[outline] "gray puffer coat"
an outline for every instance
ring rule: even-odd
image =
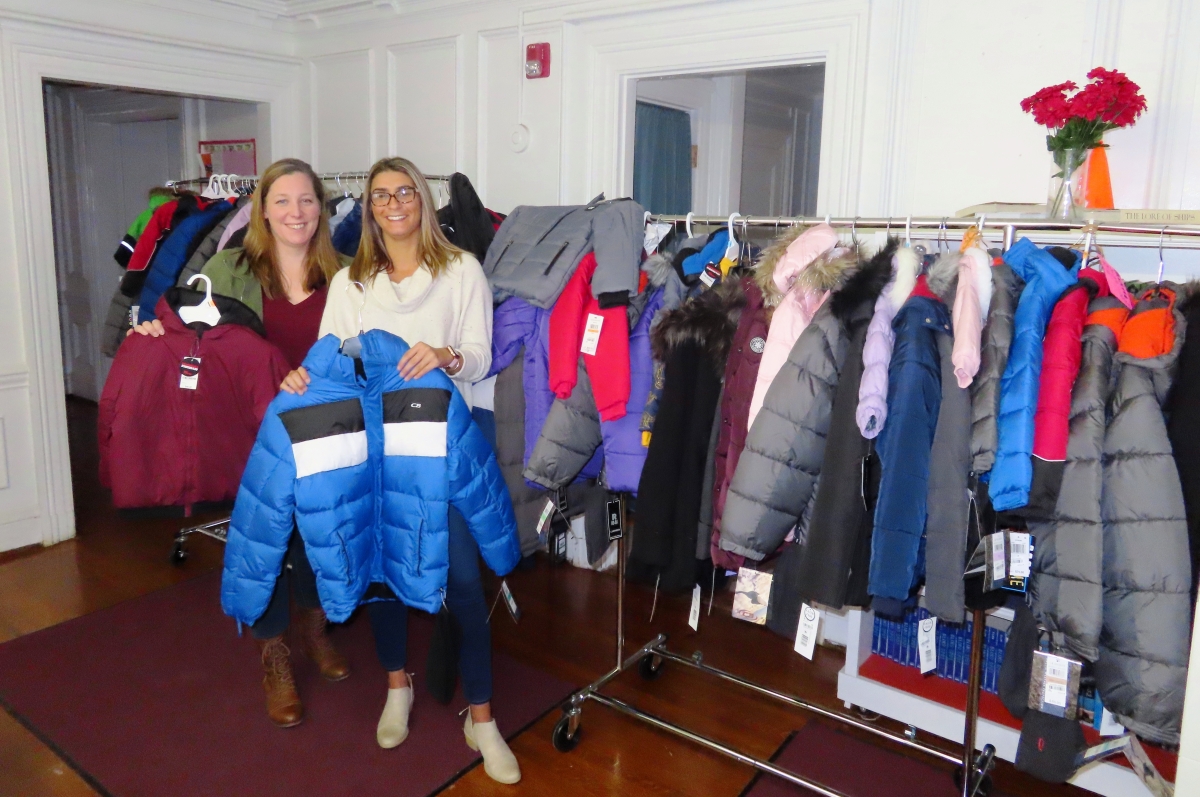
[[[814,496],[824,457],[826,437],[829,431],[833,399],[849,345],[845,329],[826,300],[794,344],[787,359],[767,391],[762,408],[751,427],[729,489],[722,517],[720,548],[758,561],[777,550],[791,528],[800,522]],[[837,289],[856,270],[856,262],[847,258],[819,259],[802,272],[797,280],[813,281],[811,290],[831,291]]]
[[[1164,282],[1160,294],[1148,290],[1138,301],[1122,331],[1115,361],[1115,386],[1109,404],[1109,421],[1104,438],[1102,516],[1104,533],[1103,622],[1095,677],[1102,700],[1124,726],[1151,742],[1174,746],[1179,743],[1190,642],[1191,614],[1191,568],[1184,501],[1162,410],[1186,331],[1186,320],[1174,307],[1176,287]],[[1169,335],[1168,318],[1174,317],[1173,340]]]
[[[1082,334],[1081,367],[1072,392],[1067,455],[1054,517],[1051,521],[1030,520],[1029,530],[1035,539],[1034,559],[1029,590],[1036,619],[1052,633],[1061,634],[1061,644],[1088,661],[1097,660],[1102,621],[1104,536],[1101,514],[1101,497],[1103,486],[1102,457],[1106,423],[1106,410],[1112,387],[1112,364],[1117,345],[1117,336],[1127,314],[1123,305],[1112,296],[1100,296],[1089,304],[1089,318]]]
[[[1000,382],[1007,365],[1013,334],[1013,317],[1024,283],[1005,262],[1001,261],[992,265],[993,291],[982,339],[980,368],[970,387],[972,427],[970,445],[972,459],[971,472],[977,474],[989,473],[994,463],[998,442],[997,420],[999,411]]]

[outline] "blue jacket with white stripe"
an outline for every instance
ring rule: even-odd
[[[316,342],[303,363],[312,380],[304,395],[280,393],[269,406],[241,482],[229,530],[225,556],[221,598],[223,611],[246,625],[259,619],[268,605],[294,523],[298,529],[315,572],[322,605],[331,621],[344,621],[358,605],[371,584],[384,584],[407,605],[434,613],[440,608],[448,571],[447,505],[452,504],[464,515],[487,565],[500,576],[509,573],[521,557],[511,501],[493,451],[448,377],[440,369],[406,382],[395,366],[408,347],[404,340],[379,329],[360,334],[361,355],[356,359],[342,353],[339,339],[331,334]]]

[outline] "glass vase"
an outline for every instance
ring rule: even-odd
[[[1050,180],[1047,207],[1047,217],[1067,221],[1079,220],[1078,208],[1083,205],[1083,187],[1084,167],[1088,158],[1089,148],[1069,148],[1052,152],[1055,168],[1055,172]]]

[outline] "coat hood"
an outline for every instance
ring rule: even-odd
[[[893,308],[899,308],[905,302],[912,291],[916,281],[920,265],[920,259],[915,249],[909,245],[897,249],[892,262],[894,280],[888,291],[890,300]]]
[[[1176,362],[1183,343],[1186,321],[1176,307],[1177,287],[1172,283],[1164,281],[1159,287],[1147,290],[1140,295],[1121,332],[1116,359],[1121,362],[1134,363],[1143,368],[1158,370],[1171,368]]]
[[[763,294],[766,306],[773,307],[778,304],[785,293],[792,289],[798,277],[813,266],[817,266],[817,273],[826,271],[815,262],[835,248],[838,242],[838,235],[828,224],[818,224],[811,227],[794,227],[779,237],[764,250],[755,268],[755,277]],[[805,290],[830,290],[837,285],[828,284],[828,274],[814,274],[812,283],[807,281],[798,285]]]
[[[953,304],[957,286],[960,262],[963,254],[956,251],[938,255],[926,272],[927,284],[930,291],[949,306]]]
[[[883,248],[846,277],[843,286],[830,296],[831,311],[836,318],[844,323],[848,321],[853,313],[860,308],[864,308],[863,313],[868,319],[871,314],[876,300],[893,278],[893,262],[899,242],[896,238],[889,238]]]
[[[747,299],[738,280],[724,280],[712,288],[701,293],[678,307],[663,314],[651,334],[651,344],[655,360],[665,362],[672,351],[681,345],[692,344],[701,347],[710,358],[718,373],[723,373],[731,341]]]
[[[671,260],[662,254],[656,253],[648,258],[641,266],[642,271],[646,273],[650,285],[657,287],[665,285],[669,278],[674,275],[674,269]]]

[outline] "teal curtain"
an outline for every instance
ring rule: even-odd
[[[684,111],[639,101],[636,106],[633,198],[647,210],[661,214],[685,214],[692,209],[691,128],[689,114]]]

